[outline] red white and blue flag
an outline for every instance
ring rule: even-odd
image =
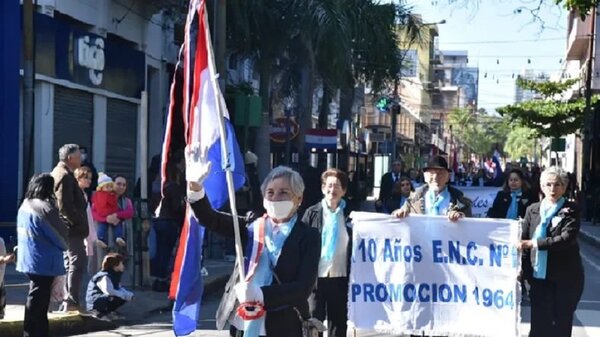
[[[186,145],[195,144],[201,149],[208,149],[207,156],[212,165],[210,173],[204,182],[204,189],[213,208],[221,208],[229,200],[226,178],[226,170],[232,170],[235,190],[243,186],[245,178],[243,160],[226,108],[222,94],[217,84],[204,0],[191,0],[186,23],[184,41],[171,86],[169,111],[162,152],[162,181],[164,190],[169,162],[174,153],[183,152]],[[195,331],[200,310],[200,303],[203,291],[203,283],[201,272],[202,245],[204,233],[204,227],[200,225],[192,215],[188,205],[173,270],[169,298],[176,300],[173,309],[173,329],[176,336],[188,335]],[[227,149],[221,148],[219,126],[218,106],[223,110]]]

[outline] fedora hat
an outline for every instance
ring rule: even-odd
[[[438,155],[439,156],[434,156],[430,158],[426,165],[423,169],[423,171],[426,171],[432,169],[444,169],[448,171],[449,171],[448,166],[447,160],[443,157]]]

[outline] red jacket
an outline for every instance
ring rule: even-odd
[[[95,211],[99,216],[105,217],[111,214],[115,213],[119,210],[118,205],[117,199],[118,199],[116,194],[112,192],[100,191],[96,191],[92,196],[92,204]]]

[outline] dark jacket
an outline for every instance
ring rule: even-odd
[[[274,269],[282,284],[278,284],[274,277],[272,285],[262,287],[265,308],[267,312],[265,327],[268,336],[281,336],[302,337],[301,324],[297,314],[292,307],[296,307],[305,317],[309,316],[308,298],[316,282],[320,255],[321,240],[318,232],[301,221],[297,221],[282,248],[278,262]],[[217,212],[212,207],[206,197],[190,205],[194,214],[200,223],[210,230],[227,237],[234,237],[233,218],[229,215]],[[222,329],[229,318],[233,316],[237,301],[233,288],[239,281],[239,275],[237,265],[227,284],[217,312],[217,328]],[[250,222],[240,218],[239,224],[242,242],[247,260],[251,254],[251,249],[253,234],[246,227]]]
[[[164,189],[164,195],[160,203],[160,211],[157,217],[158,219],[167,220],[175,220],[180,228],[183,223],[185,215],[185,190],[180,184],[173,182],[167,182]]]
[[[581,280],[584,276],[583,268],[577,238],[580,228],[580,223],[579,214],[575,203],[567,201],[550,222],[548,229],[547,238],[537,240],[538,250],[548,250],[546,280]],[[541,219],[540,214],[540,202],[531,205],[527,210],[522,225],[522,239],[527,241],[531,239],[536,229],[540,224]],[[533,277],[533,272],[532,259],[536,257],[531,254],[531,250],[524,250],[522,256],[522,263],[523,277],[530,281]]]
[[[392,172],[387,172],[381,177],[380,186],[379,198],[377,199],[383,202],[390,198],[392,195],[392,190],[395,183],[394,178],[394,173]],[[397,182],[402,176],[402,172],[401,172],[396,175],[398,175]]]
[[[395,195],[391,194],[393,195],[384,202],[382,212],[389,214],[395,210],[400,208],[401,200],[403,196],[401,195]],[[408,201],[408,196],[407,199]]]
[[[304,214],[302,221],[311,227],[317,229],[321,234],[323,227],[323,208],[321,202],[318,202],[307,209]],[[347,207],[344,210],[344,216],[345,220],[343,225],[345,226],[347,233],[349,238],[347,248],[347,276],[351,275],[350,274],[350,266],[352,251],[352,229],[345,224],[349,219],[349,215],[352,210]]]
[[[472,217],[472,201],[464,196],[463,192],[451,186],[447,186],[451,198],[449,208],[451,210],[464,213],[466,217]],[[429,188],[428,185],[424,185],[413,191],[401,209],[406,209],[413,214],[425,214],[425,202],[424,197]]]
[[[64,162],[59,162],[53,170],[51,174],[54,179],[54,188],[57,204],[60,214],[68,228],[68,234],[70,238],[86,238],[89,233],[87,214],[87,202],[85,198],[84,193],[79,186],[74,174]]]
[[[120,285],[121,281],[122,273],[101,270],[97,274],[93,275],[88,284],[86,295],[86,309],[90,311],[94,309],[94,303],[100,298],[106,296],[103,292],[98,285],[99,280],[106,276],[107,276],[111,282],[114,289],[119,289],[122,287]]]
[[[507,217],[506,216],[512,200],[510,192],[502,190],[498,192],[494,200],[492,207],[488,210],[487,217],[490,218],[498,218],[502,219]],[[521,197],[517,198],[518,202],[518,211],[517,213],[519,218],[524,218],[526,210],[530,205],[534,203],[539,201],[538,196],[530,190],[522,192]]]

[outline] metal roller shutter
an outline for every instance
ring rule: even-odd
[[[110,176],[121,175],[127,177],[128,185],[132,187],[135,183],[136,175],[136,162],[138,110],[138,106],[135,104],[116,99],[107,99],[107,133],[106,137],[107,141],[106,152],[106,171]],[[133,189],[129,188],[129,192]]]
[[[72,143],[87,147],[91,157],[93,138],[93,94],[56,85],[54,87],[54,114],[53,137],[53,152],[56,163],[58,160],[58,149],[65,144]]]

